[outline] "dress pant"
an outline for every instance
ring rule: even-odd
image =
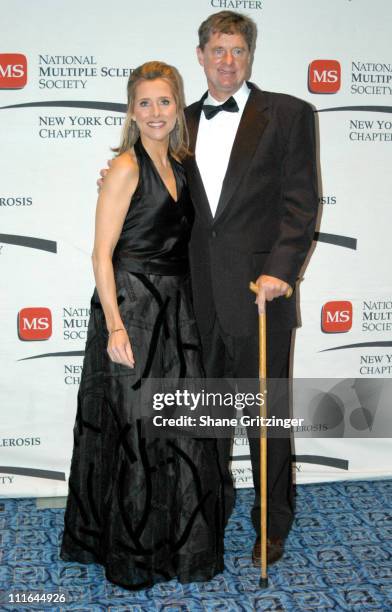
[[[203,361],[207,378],[230,378],[243,379],[258,378],[258,367],[259,352],[257,327],[253,336],[235,337],[226,334],[221,328],[216,315],[214,323],[209,333],[201,337],[203,353]],[[280,436],[275,429],[268,437],[267,447],[268,475],[267,489],[268,493],[268,537],[286,537],[290,529],[293,518],[293,499],[290,430],[285,430]],[[271,332],[267,331],[267,376],[272,383],[268,389],[267,415],[289,418],[289,390],[288,379],[291,330],[276,331]],[[231,453],[234,430],[229,437],[217,440],[220,465],[224,483],[225,497],[225,517],[227,522],[233,509],[235,495],[230,468]],[[248,429],[248,435],[255,493],[255,498],[251,514],[252,522],[257,535],[260,535],[260,445],[257,428]],[[275,379],[281,379],[277,385]]]

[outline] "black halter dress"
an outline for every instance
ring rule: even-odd
[[[141,589],[176,576],[180,582],[206,581],[223,570],[223,540],[222,487],[214,439],[205,440],[182,436],[166,438],[146,435],[138,417],[144,380],[150,378],[203,378],[199,341],[191,304],[188,268],[188,244],[192,221],[192,206],[182,165],[171,157],[177,187],[178,201],[172,198],[140,140],[134,146],[139,166],[139,182],[130,204],[113,258],[119,309],[130,339],[135,359],[135,369],[112,363],[107,354],[108,332],[97,292],[93,296],[74,433],[74,443],[61,556],[62,560],[103,564],[108,580],[129,589]]]

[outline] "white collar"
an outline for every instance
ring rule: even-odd
[[[244,81],[241,86],[236,92],[236,93],[228,97],[233,97],[237,103],[239,110],[242,111],[247,101],[248,97],[250,93],[250,89],[245,81]],[[215,106],[223,104],[226,101],[218,101],[212,96],[209,91],[205,101],[204,99],[204,104],[213,105]]]

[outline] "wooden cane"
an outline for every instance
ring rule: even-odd
[[[267,370],[266,365],[267,361],[266,348],[266,313],[259,314],[259,389],[264,401],[260,406],[260,510],[261,540],[261,571],[259,585],[262,588],[268,588],[267,561],[267,428],[265,424],[267,416]],[[249,286],[251,291],[258,295],[259,287],[251,281]],[[286,298],[291,297],[293,291],[290,286],[285,295]]]
[[[260,496],[261,554],[261,571],[259,585],[262,588],[268,588],[267,563],[267,429],[265,424],[265,420],[267,416],[267,408],[266,385],[267,381],[266,370],[266,313],[259,314],[259,390],[264,400],[260,406],[260,472]],[[258,294],[258,286],[251,281],[250,288],[255,294]]]

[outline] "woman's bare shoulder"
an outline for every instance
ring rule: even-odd
[[[129,150],[117,156],[111,161],[109,171],[108,171],[103,184],[104,187],[117,190],[123,188],[127,190],[135,188],[139,177],[139,169],[135,155],[133,150]]]
[[[124,175],[127,174],[133,175],[138,173],[138,166],[135,154],[133,148],[119,155],[114,158],[111,163],[110,169],[115,171],[117,175],[119,173]]]

